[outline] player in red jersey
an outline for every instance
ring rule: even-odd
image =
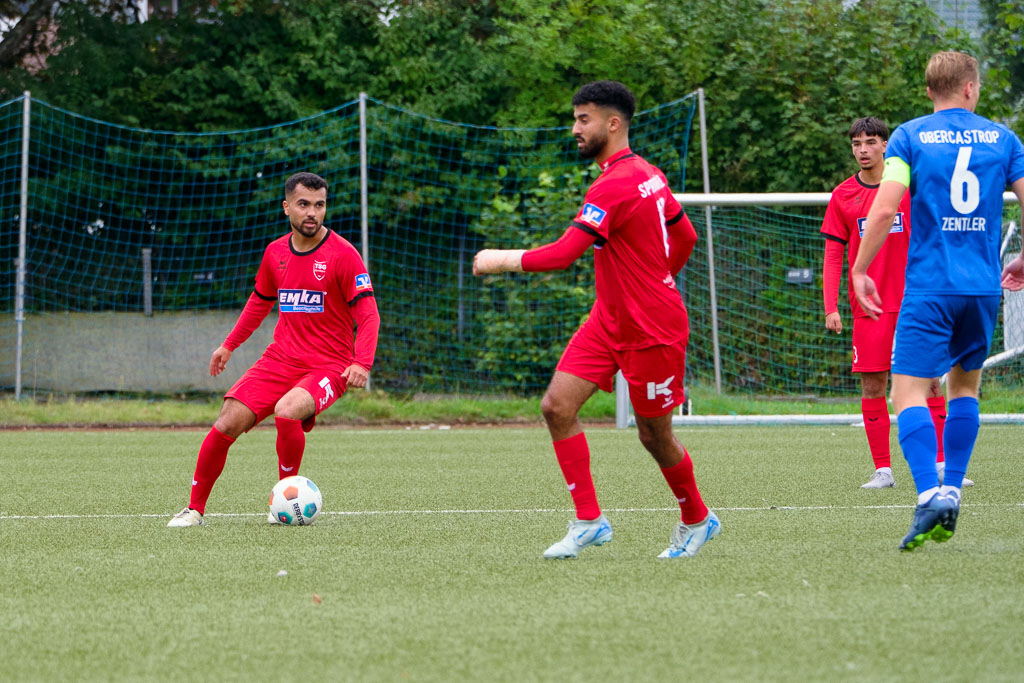
[[[872,264],[873,280],[886,290],[881,294],[887,309],[874,321],[858,305],[851,285],[848,291],[853,320],[853,359],[852,372],[860,374],[862,397],[861,403],[869,449],[875,466],[875,473],[861,488],[874,489],[894,486],[890,455],[890,417],[885,396],[889,374],[894,332],[903,294],[910,230],[910,195],[905,193],[884,245]],[[838,311],[838,291],[845,247],[849,247],[849,265],[856,261],[865,220],[881,182],[888,131],[884,123],[876,117],[865,117],[854,122],[849,131],[853,155],[861,169],[833,190],[821,230],[826,240],[823,275],[823,287],[826,328],[839,335],[844,327]],[[939,381],[934,381],[928,405],[937,433],[941,435],[946,411]],[[943,451],[939,446],[938,463],[944,463]]]
[[[671,193],[664,173],[629,150],[628,127],[635,109],[635,98],[623,83],[600,81],[584,85],[573,97],[575,123],[573,130],[581,157],[596,160],[603,172],[588,190],[581,209],[559,241],[531,250],[482,250],[474,258],[474,274],[565,269],[593,245],[596,276],[596,299],[587,321],[574,334],[563,354],[540,406],[577,513],[566,536],[545,551],[544,558],[574,558],[582,548],[611,541],[612,528],[598,505],[590,468],[590,452],[578,416],[580,408],[599,388],[611,392],[616,371],[621,369],[627,381],[642,445],[653,455],[681,508],[681,522],[673,528],[671,544],[659,557],[690,557],[721,531],[719,518],[704,505],[694,479],[692,459],[672,431],[672,409],[684,400],[683,379],[689,327],[687,313],[674,279],[689,257],[697,238],[691,223]]]
[[[278,303],[280,314],[272,342],[258,361],[228,390],[219,416],[201,445],[188,506],[170,520],[168,527],[201,526],[209,493],[224,467],[227,453],[236,438],[273,413],[276,419],[279,478],[298,474],[305,445],[305,433],[313,428],[317,414],[331,406],[349,387],[365,387],[373,363],[380,321],[371,282],[359,252],[346,240],[322,224],[326,213],[327,183],[314,173],[298,173],[286,180],[283,206],[291,231],[267,245],[256,278],[254,290],[232,331],[211,356],[210,375],[222,373],[234,350],[246,340]],[[267,521],[277,523],[271,514]]]

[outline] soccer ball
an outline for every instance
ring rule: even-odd
[[[270,493],[269,506],[271,512],[281,524],[302,526],[312,524],[320,514],[322,507],[322,498],[320,490],[313,482],[305,477],[296,475],[284,478],[277,482]]]

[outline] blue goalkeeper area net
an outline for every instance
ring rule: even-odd
[[[570,128],[506,129],[470,126],[432,119],[368,98],[366,109],[368,241],[361,238],[359,100],[306,119],[261,129],[193,134],[127,128],[84,117],[37,100],[30,101],[25,315],[19,344],[15,312],[22,167],[21,161],[24,97],[0,105],[0,389],[13,389],[17,375],[26,394],[105,392],[168,394],[226,389],[270,341],[276,311],[235,355],[222,377],[208,377],[209,356],[231,328],[249,293],[265,245],[288,229],[281,207],[284,179],[298,171],[313,171],[330,183],[327,224],[366,254],[383,322],[373,376],[376,388],[412,393],[535,394],[545,387],[562,348],[594,298],[592,262],[586,258],[565,272],[536,276],[472,277],[472,255],[482,247],[532,247],[557,238],[572,219],[597,168],[579,160]],[[664,170],[674,189],[682,189],[695,95],[636,114],[631,131],[633,149]]]

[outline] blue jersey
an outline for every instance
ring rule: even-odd
[[[1024,176],[1024,147],[1014,133],[1006,127],[961,108],[939,111],[903,124],[893,132],[885,152],[886,159],[898,158],[910,167],[911,214],[914,224],[908,251],[905,294],[999,295],[1002,264],[999,257],[1003,205],[1002,195],[1006,187]]]

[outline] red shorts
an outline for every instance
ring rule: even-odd
[[[303,429],[308,432],[314,427],[316,416],[332,405],[347,389],[347,382],[336,370],[299,368],[270,358],[264,355],[246,371],[224,396],[239,401],[256,414],[256,424],[273,414],[277,402],[292,388],[302,387],[314,398],[315,414],[303,421]]]
[[[618,351],[614,349],[602,327],[588,322],[579,328],[566,347],[556,369],[594,383],[602,390],[612,392],[615,373],[621,369],[629,387],[629,393],[635,414],[641,417],[659,417],[670,413],[674,407],[684,402],[684,384],[686,340],[670,345],[660,345],[639,349]]]
[[[869,317],[858,317],[853,319],[853,331],[852,335],[853,351],[852,373],[867,372],[878,372],[890,370],[894,335],[898,313],[894,312],[880,313],[878,320],[874,320]]]

